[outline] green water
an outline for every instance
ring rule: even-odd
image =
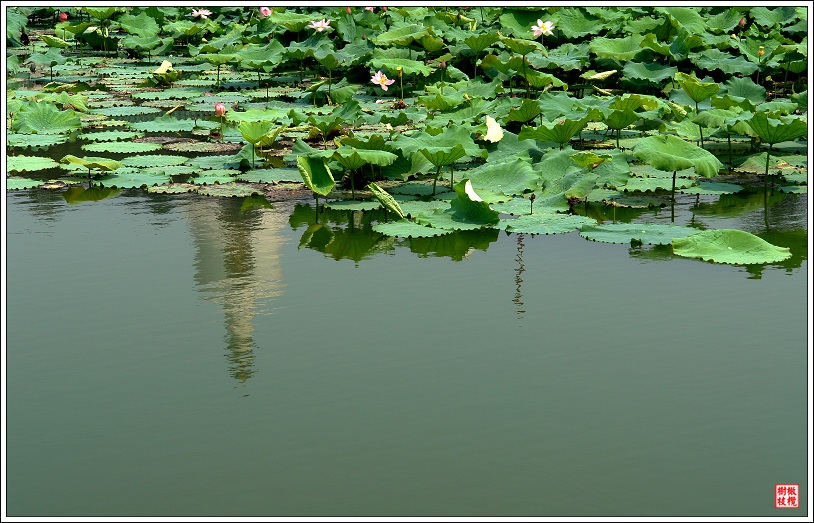
[[[807,196],[792,196],[764,210],[747,199],[682,200],[676,220],[718,228],[733,222],[779,245],[794,246],[788,263],[745,268],[681,259],[661,250],[589,242],[575,233],[549,236],[495,234],[434,243],[389,239],[369,233],[369,219],[334,213],[311,235],[314,213],[308,201],[240,212],[241,200],[188,196],[162,197],[131,190],[106,201],[68,205],[58,191],[19,191],[7,195],[7,490],[9,516],[801,516],[809,510],[805,495],[798,510],[773,509],[774,483],[797,483],[807,492]],[[671,220],[664,209],[650,220]]]

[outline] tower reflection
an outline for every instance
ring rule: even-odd
[[[206,198],[187,206],[192,237],[196,252],[194,278],[200,292],[204,294],[206,300],[223,306],[226,352],[230,374],[243,384],[256,372],[254,363],[257,346],[254,340],[254,319],[257,314],[268,313],[267,304],[271,298],[281,295],[284,287],[279,250],[288,239],[279,233],[288,223],[288,212],[275,209],[242,209],[243,198]]]

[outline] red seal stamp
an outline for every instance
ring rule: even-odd
[[[775,484],[775,508],[799,508],[799,484]]]

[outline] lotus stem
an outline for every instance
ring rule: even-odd
[[[767,152],[767,156],[766,163],[764,179],[764,186],[766,185],[767,179],[769,173],[769,169],[770,153],[772,149],[772,145],[770,142],[769,147],[769,148]]]
[[[733,168],[732,151],[731,140],[731,136],[729,133],[727,136],[728,143],[729,161],[729,167],[728,174],[731,174],[732,166]]]
[[[436,188],[437,180],[440,174],[441,168],[441,166],[437,166],[437,171],[434,178],[433,188],[433,192],[432,195],[435,196],[436,192]]]
[[[703,136],[703,129],[701,125],[699,123],[700,141],[700,146],[703,150],[704,145]]]
[[[675,192],[675,188],[676,176],[677,171],[674,170],[672,178],[672,185],[671,196],[673,203],[675,200],[675,195],[674,197]]]
[[[450,178],[450,188],[453,189],[454,189],[453,179],[454,173],[454,166],[450,166],[451,171]]]
[[[355,188],[354,177],[354,173],[352,170],[350,173],[350,177],[352,193],[352,199],[355,200]]]

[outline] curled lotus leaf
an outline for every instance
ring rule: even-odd
[[[763,264],[783,261],[791,256],[790,248],[776,246],[751,233],[734,229],[720,229],[703,231],[686,237],[673,239],[672,244],[674,254],[685,257],[696,258],[717,263],[722,263],[739,265],[754,264]]]
[[[749,125],[763,142],[773,144],[785,141],[794,140],[806,135],[808,131],[807,124],[802,120],[793,116],[781,117],[779,119],[773,118],[762,112],[757,112],[748,122]]]
[[[297,156],[297,167],[305,185],[317,195],[327,196],[335,185],[335,181],[330,170],[322,158],[303,156]]]
[[[694,102],[698,103],[707,99],[719,91],[720,85],[715,82],[703,82],[697,78],[682,72],[675,73],[675,79]]]
[[[698,233],[698,229],[675,225],[647,223],[606,223],[599,225],[586,225],[581,228],[581,236],[590,240],[608,243],[629,243],[636,241],[645,244],[659,244],[666,245],[671,243],[674,238],[681,238]]]
[[[404,213],[398,202],[386,191],[373,182],[371,182],[365,187],[371,191],[379,202],[388,210],[392,212],[401,219],[405,217]]]
[[[65,155],[60,161],[60,163],[68,163],[80,165],[90,170],[107,171],[111,171],[122,168],[124,164],[120,162],[106,158],[100,157],[90,157],[86,156],[80,158],[73,155]]]

